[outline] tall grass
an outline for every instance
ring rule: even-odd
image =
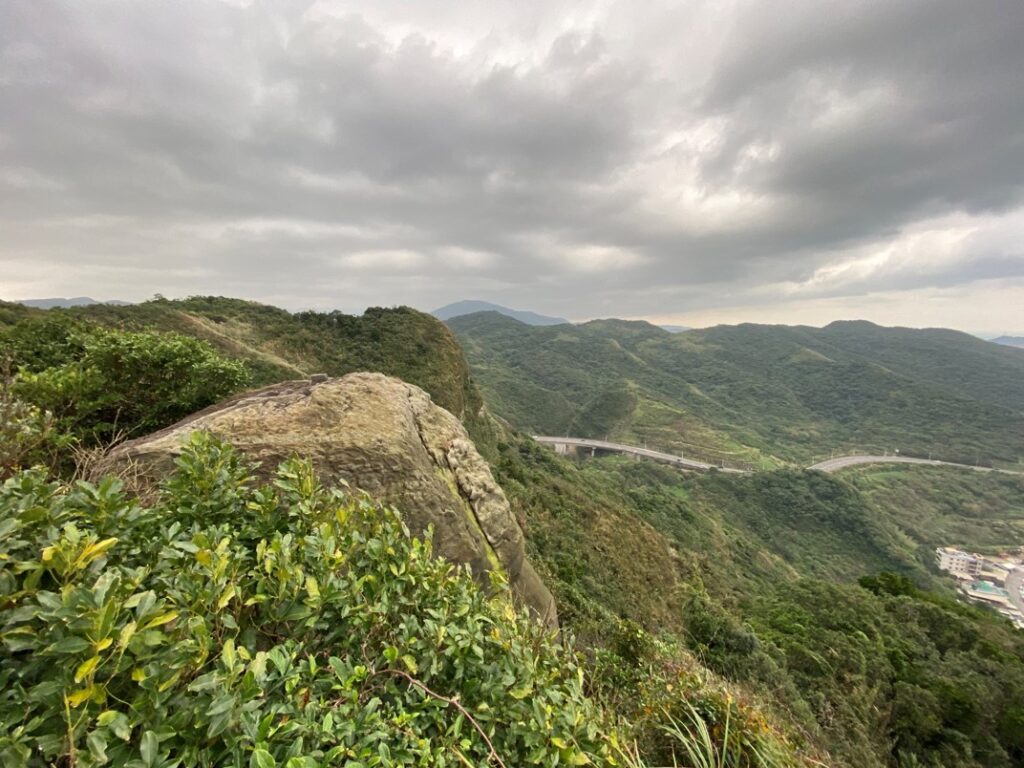
[[[741,732],[734,728],[731,714],[727,708],[719,728],[713,729],[695,707],[686,701],[683,721],[667,715],[668,724],[662,728],[673,742],[673,760],[671,768],[794,768],[797,764],[785,755],[781,747],[763,740],[752,742]],[[669,768],[652,765],[634,749],[618,750],[626,768]]]

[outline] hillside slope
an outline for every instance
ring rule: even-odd
[[[1024,687],[1024,636],[999,616],[954,602],[951,582],[934,571],[932,547],[954,530],[965,547],[991,542],[984,529],[989,524],[1006,533],[1024,514],[1024,479],[948,468],[900,468],[910,491],[889,496],[901,482],[888,470],[859,470],[850,478],[790,469],[744,476],[683,474],[664,466],[615,457],[572,463],[526,440],[504,443],[496,474],[514,504],[523,510],[531,554],[556,595],[564,624],[577,632],[584,647],[633,648],[634,626],[677,639],[713,670],[770,699],[775,715],[800,723],[802,738],[829,749],[827,764],[878,768],[908,764],[955,766],[1011,766],[1024,757],[1024,742],[1015,737]],[[988,502],[969,509],[958,508],[973,498]]]
[[[374,371],[396,376],[428,391],[436,402],[474,428],[481,427],[482,398],[473,383],[459,345],[445,325],[430,316],[406,307],[390,309],[372,308],[361,316],[311,312],[291,313],[275,307],[242,300],[219,297],[194,297],[183,300],[156,300],[129,306],[95,305],[43,312],[12,305],[0,306],[0,328],[30,317],[44,322],[47,317],[66,316],[126,330],[148,329],[177,332],[204,340],[227,357],[244,360],[252,372],[253,387],[320,373],[336,376],[358,371]]]
[[[772,463],[776,459],[801,463],[834,450],[899,451],[973,463],[978,459],[1014,463],[1024,454],[1024,353],[955,332],[881,328],[868,323],[835,323],[825,328],[747,325],[718,327],[673,335],[648,323],[604,320],[577,326],[529,327],[491,312],[455,318],[448,323],[458,337],[492,409],[520,428],[534,432],[644,441],[661,450]]]
[[[6,317],[44,323],[55,317],[72,317],[113,327],[176,330],[196,336],[252,366],[262,382],[361,367],[399,374],[461,413],[507,494],[511,511],[525,530],[528,555],[557,599],[565,635],[592,663],[587,692],[633,724],[664,766],[673,760],[659,745],[666,710],[678,719],[697,706],[711,724],[767,706],[770,718],[745,720],[744,728],[779,730],[801,751],[832,765],[880,768],[904,764],[1008,767],[1024,759],[1024,743],[1015,739],[1024,720],[1024,642],[1004,620],[953,601],[948,585],[933,569],[928,549],[953,537],[968,547],[1014,537],[1024,492],[1019,478],[909,467],[906,483],[887,469],[868,468],[836,477],[784,468],[747,476],[685,476],[669,468],[616,457],[574,464],[495,421],[483,409],[458,344],[439,321],[411,310],[372,310],[362,317],[292,313],[246,302],[208,298],[44,313],[13,309]],[[772,372],[786,397],[776,403],[745,365],[821,365],[828,351],[838,361],[843,350],[812,346],[803,329],[753,329],[734,342],[672,336],[647,324],[612,321],[545,329],[536,348],[525,348],[506,318],[481,316],[497,326],[495,346],[522,366],[512,380],[533,387],[535,411],[542,415],[545,389],[524,379],[536,364],[576,399],[593,393],[582,408],[563,395],[570,419],[589,429],[621,429],[620,414],[655,434],[685,424],[726,446],[747,435],[767,441],[780,418],[806,425],[810,399],[802,386],[832,386],[831,379]],[[685,382],[692,402],[671,404],[684,373],[700,379],[701,387]],[[877,362],[882,382],[908,381]],[[728,408],[712,402],[705,391],[734,397]],[[876,415],[857,410],[855,397],[848,406],[855,421]],[[798,431],[788,438],[794,452],[802,447]]]

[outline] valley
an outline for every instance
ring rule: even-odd
[[[726,464],[724,460],[716,465],[689,459],[682,455],[669,454],[646,447],[635,446],[587,438],[533,435],[533,439],[539,443],[553,446],[557,454],[566,455],[590,452],[591,457],[600,453],[614,453],[652,460],[673,465],[681,469],[704,472],[714,470],[737,473],[755,471],[751,468]],[[918,458],[895,455],[846,455],[834,456],[811,465],[806,469],[832,473],[850,467],[868,464],[914,464],[932,466],[947,466],[986,472],[1008,472],[1012,474],[1021,474],[1012,470],[942,461],[928,458]]]
[[[1024,768],[1024,8],[1024,1],[479,2],[336,0],[6,0],[0,17],[0,768]]]
[[[22,369],[11,390],[52,411],[80,444],[111,434],[111,419],[135,438],[124,412],[110,412],[108,394],[138,401],[131,417],[151,431],[228,396],[262,386],[274,397],[329,387],[376,370],[420,388],[462,425],[493,477],[468,484],[456,456],[421,432],[405,437],[398,425],[426,417],[384,417],[383,400],[309,418],[300,441],[281,410],[273,433],[308,452],[347,481],[377,489],[407,507],[417,531],[443,520],[405,491],[436,475],[473,510],[496,487],[507,500],[507,515],[523,532],[521,554],[510,555],[510,574],[526,561],[556,606],[564,651],[580,659],[586,699],[629,734],[651,765],[670,765],[676,748],[664,732],[665,717],[685,718],[694,706],[710,723],[733,717],[746,749],[778,756],[755,766],[898,767],[913,755],[925,766],[1010,766],[1024,757],[1016,724],[1024,715],[1024,635],[996,612],[959,602],[953,584],[935,566],[935,550],[952,542],[975,551],[1004,549],[1024,542],[1024,477],[1015,473],[1021,449],[1019,353],[1002,347],[998,353],[951,334],[860,327],[824,329],[739,328],[670,334],[645,324],[604,321],[583,326],[523,326],[510,318],[471,314],[451,320],[455,333],[433,318],[405,308],[369,310],[365,315],[294,313],[234,299],[201,298],[43,311],[0,304],[0,340]],[[169,379],[161,401],[189,403],[184,413],[143,396],[179,354],[195,355],[210,372],[209,389],[192,391],[184,379]],[[321,432],[360,414],[365,443],[359,448],[327,449],[349,432]],[[271,433],[227,421],[242,450],[264,450]],[[941,456],[989,462],[1002,471],[982,471],[905,455],[931,447]],[[966,385],[939,363],[952,352],[990,371],[973,371]],[[821,461],[853,438],[882,450]],[[989,431],[957,422],[960,405],[984,416]],[[422,441],[434,469],[403,463]],[[80,471],[41,443],[40,459],[55,455],[57,474]],[[116,379],[104,380],[92,361],[99,350]],[[497,569],[484,547],[471,561]],[[535,424],[562,427],[531,438]],[[150,344],[166,357],[137,357]]]
[[[832,453],[880,455],[895,453],[956,463],[1014,468],[1024,454],[1024,353],[950,330],[882,329],[869,323],[834,323],[824,328],[739,325],[672,334],[646,323],[605,320],[574,326],[530,327],[493,312],[456,317],[450,322],[491,409],[520,428],[541,435],[569,435],[639,445],[646,442],[664,452],[687,455],[713,464],[731,460],[765,468],[795,463],[806,466]]]

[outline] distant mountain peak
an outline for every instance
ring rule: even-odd
[[[51,298],[23,300],[16,302],[25,306],[40,309],[67,308],[100,304],[123,305],[130,303],[118,300],[98,301],[90,297],[80,296],[81,297],[61,298]]]
[[[493,311],[517,320],[528,325],[542,326],[568,324],[568,320],[558,317],[544,315],[527,310],[519,310],[513,309],[489,302],[477,300],[463,300],[443,306],[429,313],[442,321],[447,321],[456,317],[481,312]]]

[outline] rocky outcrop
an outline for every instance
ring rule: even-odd
[[[132,464],[131,477],[144,486],[171,470],[182,446],[194,431],[208,431],[233,444],[260,465],[260,471],[270,475],[280,462],[292,456],[309,457],[324,482],[342,479],[399,508],[413,534],[434,526],[434,552],[457,563],[468,563],[474,574],[485,581],[487,572],[498,568],[505,573],[516,597],[552,628],[558,625],[553,598],[525,556],[524,538],[503,492],[457,418],[432,402],[429,395],[419,388],[381,374],[357,373],[334,379],[286,382],[237,396],[152,435],[123,444],[110,454],[104,471]]]

